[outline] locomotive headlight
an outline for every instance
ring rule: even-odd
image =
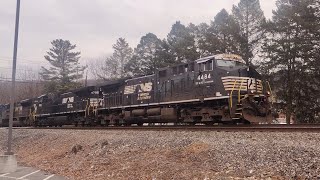
[[[254,94],[254,90],[250,90],[250,94],[253,95]]]
[[[267,94],[266,92],[267,96],[270,96],[271,93],[268,91],[267,90]]]

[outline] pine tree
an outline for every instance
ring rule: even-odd
[[[204,23],[203,23],[198,26],[198,40],[199,38],[198,44],[199,50],[202,56],[206,56],[215,54],[226,53],[233,53],[238,54],[240,47],[239,39],[238,35],[240,30],[238,25],[233,18],[224,8],[215,16],[214,20],[210,26]]]
[[[174,53],[170,47],[170,46],[167,41],[168,40],[163,39],[161,42],[159,49],[156,52],[156,57],[158,58],[161,63],[161,67],[164,67],[171,66],[177,63],[176,59],[174,55]]]
[[[277,9],[273,13],[272,22],[269,22],[268,29],[273,36],[264,44],[264,49],[268,54],[268,61],[264,64],[271,70],[274,83],[277,88],[277,95],[284,100],[286,104],[286,109],[287,123],[289,123],[290,118],[294,113],[299,122],[315,122],[315,113],[319,112],[319,76],[316,74],[319,68],[319,64],[315,64],[313,63],[319,61],[319,46],[320,38],[319,34],[320,30],[319,23],[319,19],[315,15],[320,11],[312,5],[316,2],[313,0],[277,0]]]
[[[266,22],[263,11],[261,9],[259,0],[241,0],[237,6],[234,5],[232,9],[232,13],[235,20],[240,27],[239,41],[241,45],[241,55],[248,65],[252,63],[252,58],[256,55],[259,50],[258,48],[261,41],[264,37],[264,31],[263,26]]]
[[[48,52],[47,50],[47,55],[44,56],[47,61],[51,64],[50,68],[41,67],[40,75],[45,82],[45,92],[63,92],[72,89],[81,85],[76,81],[83,77],[83,72],[86,67],[80,65],[79,61],[80,57],[80,52],[73,52],[77,45],[72,45],[68,40],[56,39],[51,42],[52,46]]]
[[[131,68],[132,73],[137,76],[142,75],[146,75],[154,73],[155,70],[160,67],[159,64],[160,63],[158,60],[156,53],[159,49],[161,45],[161,40],[157,38],[157,36],[151,33],[149,33],[142,37],[141,38],[140,42],[134,50],[134,55],[131,61],[130,62],[129,68]]]
[[[210,33],[209,32],[209,28],[210,26],[206,23],[202,23],[198,25],[195,30],[195,40],[198,51],[201,57],[203,57],[207,56],[212,55],[210,49],[213,44],[211,42],[210,44],[209,38],[212,37]]]
[[[135,76],[147,75],[155,73],[157,69],[165,67],[174,63],[173,56],[169,55],[168,49],[164,48],[168,45],[166,43],[162,41],[155,35],[151,33],[149,33],[142,37],[141,38],[140,42],[134,50],[134,54],[132,58],[128,64],[126,69],[128,70]]]
[[[167,41],[170,48],[175,57],[177,62],[188,61],[193,61],[199,58],[200,56],[198,52],[197,53],[197,48],[195,44],[195,37],[193,36],[191,31],[178,21],[172,26],[172,28],[170,32],[167,36]]]
[[[124,78],[128,76],[130,76],[130,74],[126,68],[128,63],[131,59],[133,55],[133,51],[131,47],[129,45],[124,38],[119,38],[116,43],[116,44],[113,45],[114,52],[113,52],[112,56],[108,57],[105,62],[105,67],[103,67],[104,72],[105,71],[104,75],[100,75],[100,78],[107,80],[111,80],[115,79]]]
[[[220,48],[217,48],[217,52],[214,53],[230,53],[239,54],[240,46],[239,38],[239,34],[240,28],[233,17],[233,16],[229,15],[227,11],[223,8],[215,17],[211,28],[213,32],[215,32],[219,40]]]

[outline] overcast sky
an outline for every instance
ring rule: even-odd
[[[165,38],[173,23],[178,20],[185,24],[191,23],[198,24],[202,22],[210,22],[219,11],[223,8],[230,12],[233,4],[237,4],[240,0],[136,0],[21,0],[20,25],[19,36],[18,59],[18,71],[32,65],[37,69],[46,62],[43,57],[46,52],[51,46],[50,42],[55,39],[59,38],[66,39],[77,45],[77,50],[81,51],[82,61],[84,64],[86,60],[100,58],[112,53],[112,46],[118,37],[124,37],[129,43],[131,47],[135,47],[142,36],[149,32],[156,34],[160,39]],[[0,76],[4,74],[11,65],[13,46],[16,0],[0,0]],[[273,9],[275,8],[275,0],[260,0],[261,6],[267,18],[271,18]]]

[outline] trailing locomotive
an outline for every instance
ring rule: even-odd
[[[85,87],[61,94],[48,94],[23,102],[16,103],[19,111],[25,113],[19,116],[15,111],[15,118],[24,125],[45,126],[58,126],[70,124],[79,125],[100,125],[104,126],[111,125],[121,125],[128,126],[132,124],[142,125],[146,123],[152,124],[157,123],[176,123],[193,125],[197,123],[212,125],[215,123],[272,123],[271,108],[271,104],[269,100],[268,84],[262,81],[259,73],[251,67],[247,67],[241,57],[237,55],[227,54],[220,54],[199,59],[195,61],[157,70],[154,74],[141,77],[129,78],[106,82],[105,84],[95,86]],[[27,110],[29,112],[27,117],[26,115]]]
[[[33,102],[33,99],[27,99],[19,102],[15,103],[14,111],[13,126],[28,126],[32,125],[30,121],[29,120],[31,107]],[[0,126],[8,126],[9,124],[10,105],[8,104],[6,104],[2,106],[0,113]]]

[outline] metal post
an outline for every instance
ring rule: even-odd
[[[12,130],[13,122],[14,110],[15,92],[16,70],[17,52],[18,40],[19,22],[20,6],[20,0],[17,0],[16,13],[15,31],[14,44],[13,58],[12,77],[12,82],[10,98],[10,105],[9,124],[8,137],[7,152],[4,154],[9,155],[13,155],[13,153],[11,149],[12,145]]]

